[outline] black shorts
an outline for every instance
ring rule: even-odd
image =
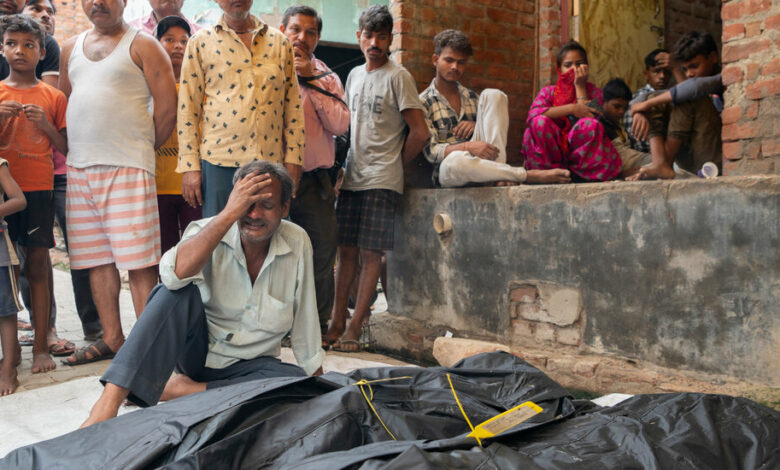
[[[394,222],[396,209],[402,195],[394,191],[383,189],[373,189],[358,191],[339,191],[336,209],[339,228],[339,244],[380,251],[388,251],[393,249],[394,235]]]
[[[37,246],[51,248],[55,246],[53,233],[54,213],[53,191],[32,191],[23,193],[27,201],[27,206],[25,210],[12,214],[5,219],[8,225],[9,235],[12,241],[24,246]]]

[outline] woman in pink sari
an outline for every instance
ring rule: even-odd
[[[526,169],[543,169],[562,168],[571,170],[573,181],[597,182],[615,179],[621,172],[621,159],[605,133],[602,125],[596,118],[600,112],[587,104],[596,99],[601,109],[603,99],[601,90],[588,81],[588,62],[586,50],[577,41],[569,41],[561,49],[557,56],[558,78],[555,85],[543,88],[534,101],[529,112],[523,143],[523,151]]]

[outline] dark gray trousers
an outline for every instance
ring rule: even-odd
[[[215,388],[231,384],[266,378],[298,376],[306,376],[305,372],[299,366],[281,362],[278,358],[263,356],[249,360],[241,360],[223,369],[212,369],[204,366],[208,350],[208,332],[204,309],[199,290],[192,283],[174,292],[159,283],[152,291],[142,314],[125,342],[100,380],[104,384],[109,382],[129,390],[128,399],[141,407],[152,406],[157,403],[174,368],[198,382],[207,382],[207,388]]]
[[[311,240],[313,251],[313,263],[316,295],[320,324],[322,332],[326,331],[333,307],[335,292],[334,267],[338,243],[338,229],[335,210],[335,192],[326,171],[303,172],[297,191],[296,197],[292,202],[289,217],[292,222],[302,227],[306,232]]]

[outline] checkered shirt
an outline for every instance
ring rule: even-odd
[[[628,134],[632,148],[641,152],[645,152],[646,153],[650,151],[649,141],[637,141],[631,133],[631,129],[633,118],[630,113],[630,110],[627,110],[623,118],[623,124],[624,128]],[[657,91],[648,84],[645,84],[645,86],[637,90],[632,97],[631,103],[638,102],[637,98],[644,94],[644,97],[638,101],[645,101],[647,94]]]
[[[476,121],[479,97],[477,93],[458,84],[458,88],[461,98],[460,116],[455,112],[446,99],[436,88],[433,80],[429,87],[420,94],[420,98],[423,104],[423,111],[430,134],[430,138],[423,150],[424,157],[434,165],[434,181],[438,182],[439,165],[444,158],[446,146],[462,143],[468,140],[456,138],[453,133],[453,129],[460,121]]]

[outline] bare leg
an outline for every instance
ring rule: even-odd
[[[557,168],[559,169],[539,170],[527,170],[526,184],[565,184],[571,182],[570,174],[569,170]]]
[[[360,251],[363,263],[361,271],[354,314],[347,329],[341,338],[343,340],[359,340],[362,326],[369,318],[371,302],[380,276],[382,251],[362,249]],[[359,349],[359,344],[347,343],[341,347],[346,351]]]
[[[168,401],[177,398],[204,391],[206,390],[207,384],[195,381],[188,376],[183,374],[175,374],[168,380],[159,401]]]
[[[80,429],[109,419],[117,416],[119,408],[124,401],[128,394],[129,390],[111,383],[106,383],[101,396],[92,408],[86,421],[81,424]]]
[[[17,377],[17,368],[21,355],[17,338],[16,319],[16,315],[9,315],[0,318],[0,342],[2,346],[3,359],[0,365],[0,396],[5,396],[14,393],[19,384]]]
[[[136,315],[138,319],[145,308],[146,301],[151,291],[157,283],[157,266],[150,267],[129,271],[129,281],[132,298]]]
[[[347,307],[348,303],[350,286],[354,277],[358,251],[357,247],[353,246],[340,245],[338,248],[338,261],[337,268],[334,305],[328,330],[323,340],[330,342],[336,341],[344,332],[346,325],[346,320],[348,313]]]
[[[116,353],[124,341],[124,337],[119,312],[119,294],[121,283],[118,271],[114,263],[90,268],[90,281],[93,297],[104,332],[103,341]]]
[[[51,301],[49,287],[51,268],[48,250],[46,247],[32,246],[26,248],[25,274],[30,286],[32,308],[34,317],[34,329],[33,358],[32,373],[46,372],[55,369],[56,365],[49,354],[48,349],[48,336],[50,332],[49,322],[51,310]]]
[[[640,168],[638,172],[625,179],[628,181],[633,181],[655,179],[672,179],[676,176],[672,168],[673,160],[671,162],[665,152],[664,139],[660,136],[654,136],[649,139],[652,159],[652,163],[648,166]]]

